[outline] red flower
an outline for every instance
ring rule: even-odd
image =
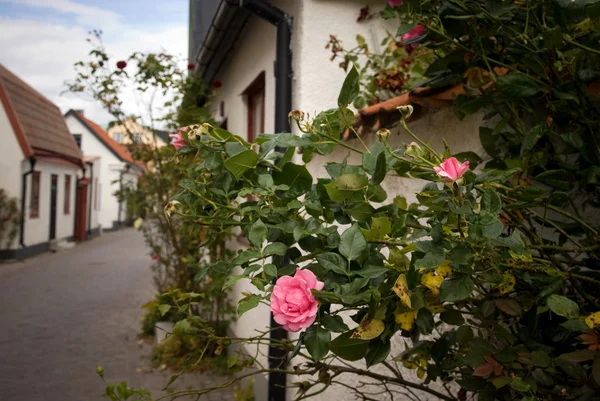
[[[117,68],[122,69],[124,69],[127,65],[128,64],[124,61],[118,61],[116,65],[117,65]]]
[[[190,63],[192,62],[188,63],[187,68],[189,70],[193,70],[195,67],[195,63]]]
[[[156,260],[160,259],[160,256],[157,254],[153,254],[151,258],[152,260]]]
[[[401,36],[401,41],[404,42],[417,38],[420,36],[424,35],[427,30],[427,28],[423,26],[419,25],[417,25],[417,26]]]
[[[366,19],[370,16],[369,10],[369,6],[366,6],[360,9],[360,13],[357,19],[357,22],[360,22]]]
[[[221,87],[222,87],[222,82],[218,80],[211,82],[212,87],[217,89]]]
[[[395,7],[403,4],[403,0],[387,0],[388,4],[392,7]]]

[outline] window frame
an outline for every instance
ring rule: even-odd
[[[30,210],[29,217],[32,219],[36,219],[40,217],[40,203],[41,181],[41,171],[33,171],[31,180],[30,203]]]
[[[64,215],[68,215],[70,214],[71,198],[71,186],[72,188],[71,179],[71,175],[67,174],[65,174],[64,179],[65,177],[64,188],[64,194],[63,211]]]
[[[257,103],[255,99],[258,95],[262,95],[260,102],[261,107],[260,124],[260,129],[263,133],[265,129],[265,96],[266,92],[265,87],[265,71],[262,71],[244,91],[243,94],[246,98],[247,118],[247,142],[253,142],[256,137],[260,132],[254,132],[255,123],[254,118],[255,116]]]
[[[73,134],[73,137],[79,149],[81,150],[82,142],[82,134]]]

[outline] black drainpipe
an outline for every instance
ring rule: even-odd
[[[88,204],[88,231],[87,229],[88,238],[86,239],[90,239],[92,227],[91,227],[92,205],[92,198],[94,194],[94,177],[93,173],[94,167],[94,163],[89,161],[85,163],[90,167],[90,186]]]
[[[275,92],[275,133],[281,133],[290,132],[289,120],[288,115],[292,108],[292,64],[291,41],[293,18],[277,8],[262,0],[240,0],[240,5],[277,27],[276,56],[274,71],[276,87]],[[270,372],[268,382],[268,401],[285,401],[287,380],[285,373]],[[281,369],[287,354],[283,348],[269,345],[269,369]],[[274,320],[271,313],[271,327],[270,338],[276,341],[287,340],[287,332],[278,324]],[[289,263],[288,259],[284,257],[283,264]],[[285,149],[277,149],[281,151]]]
[[[32,157],[29,159],[30,163],[30,170],[22,175],[22,183],[21,206],[21,212],[22,214],[20,222],[20,238],[19,242],[21,247],[25,248],[24,237],[25,220],[26,212],[25,210],[26,206],[26,202],[27,180],[27,176],[33,173],[35,170],[36,159]]]

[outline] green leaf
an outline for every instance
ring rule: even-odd
[[[317,255],[316,259],[320,266],[326,269],[342,275],[347,275],[348,271],[348,264],[345,259],[338,254],[329,252]]]
[[[261,296],[256,294],[250,294],[244,298],[239,301],[237,309],[238,314],[238,318],[240,316],[247,311],[257,307],[260,302],[261,298]]]
[[[288,246],[285,244],[280,242],[277,242],[269,244],[264,248],[263,253],[263,255],[266,256],[276,255],[283,256],[287,252]]]
[[[372,220],[371,226],[369,230],[365,230],[361,229],[364,236],[367,241],[372,241],[383,240],[386,235],[390,234],[391,230],[391,225],[390,220],[386,217],[374,217]]]
[[[273,264],[267,264],[263,266],[263,270],[267,276],[272,277],[277,277],[277,267]]]
[[[378,158],[383,154],[385,160],[385,153],[386,151],[385,146],[382,142],[378,141],[368,150],[362,153],[362,167],[364,171],[371,175],[373,175],[375,171],[377,163]]]
[[[238,361],[238,360],[237,356],[233,355],[234,356],[230,356],[227,360],[227,368],[230,369],[236,365]]]
[[[355,173],[347,173],[341,175],[337,180],[325,185],[326,190],[330,198],[336,202],[340,203],[346,200],[362,200],[364,197],[362,192],[368,185],[368,178],[363,175]]]
[[[440,297],[443,302],[454,302],[463,300],[468,298],[471,296],[474,286],[474,284],[470,276],[465,275],[457,279],[448,279],[444,281],[440,289]]]
[[[466,345],[473,339],[474,335],[472,329],[468,326],[462,326],[457,329],[456,334],[456,339],[458,343],[462,345]]]
[[[514,390],[521,392],[525,392],[530,390],[531,386],[522,379],[522,378],[518,377],[514,377],[511,382],[510,385]]]
[[[570,188],[570,182],[573,181],[573,176],[565,170],[548,170],[534,177],[541,182],[553,188],[559,189],[567,192]]]
[[[361,359],[366,355],[369,345],[369,341],[350,338],[354,331],[350,331],[342,334],[333,340],[330,345],[330,350],[342,359],[350,361],[357,361]]]
[[[284,192],[284,197],[288,199],[292,198],[296,198],[311,190],[313,181],[312,176],[305,166],[293,164],[294,163],[287,163],[283,166],[282,171],[274,172],[273,177],[275,184],[280,185],[288,185],[290,189]]]
[[[415,321],[415,325],[420,329],[421,333],[427,334],[431,334],[433,330],[434,326],[434,321],[433,314],[426,308],[421,308],[418,312],[417,317]]]
[[[517,99],[536,95],[543,90],[543,86],[528,75],[517,73],[510,73],[499,77],[496,79],[496,86],[499,91],[511,98]]]
[[[385,341],[382,341],[379,339],[369,342],[369,348],[365,356],[365,360],[368,368],[374,365],[384,362],[388,356],[391,350],[391,343],[389,340]]]
[[[360,255],[367,247],[367,243],[358,225],[354,224],[353,226],[348,229],[341,235],[341,239],[339,248],[339,252],[349,260],[353,260],[357,259]]]
[[[235,177],[238,180],[247,170],[255,168],[258,162],[259,158],[257,154],[252,150],[247,150],[227,159],[224,163],[225,168],[231,172]]]
[[[401,23],[398,28],[396,34],[397,37],[403,35],[416,27],[417,24],[415,23]]]
[[[520,152],[521,156],[528,154],[535,146],[539,139],[543,137],[545,133],[545,129],[543,125],[537,125],[531,129],[525,136],[522,143]]]
[[[497,192],[489,189],[484,192],[481,201],[481,210],[482,214],[492,215],[493,216],[497,216],[502,208],[502,201],[500,197]]]
[[[440,315],[440,319],[447,324],[459,326],[463,324],[464,324],[464,319],[462,315],[459,311],[455,310],[444,310]]]
[[[338,315],[333,316],[331,315],[325,314],[321,317],[320,321],[326,329],[332,332],[345,332],[349,330],[348,326],[344,323],[342,318]]]
[[[549,309],[556,314],[567,318],[571,319],[579,317],[579,306],[573,301],[566,297],[557,294],[553,294],[548,297],[546,302]]]
[[[358,221],[362,221],[367,220],[371,217],[375,210],[368,202],[359,202],[355,204],[351,208],[347,209],[347,213],[353,218]]]
[[[226,282],[224,283],[223,288],[224,289],[229,287],[236,283],[238,281],[247,277],[244,275],[236,275],[228,278]]]
[[[541,351],[533,351],[532,354],[532,361],[535,366],[541,367],[545,368],[550,366],[552,362],[552,358],[545,352]]]
[[[310,326],[306,331],[304,338],[304,343],[308,351],[315,361],[319,361],[326,356],[329,351],[329,345],[331,341],[331,333],[324,329],[319,326]]]
[[[171,309],[171,305],[166,304],[162,304],[158,306],[158,309],[161,315],[162,316],[163,316]]]
[[[383,152],[378,155],[374,172],[372,175],[371,182],[372,184],[377,185],[381,183],[385,179],[387,171],[387,162],[385,154]]]
[[[250,229],[248,238],[252,245],[253,245],[257,248],[262,249],[262,244],[267,240],[268,230],[265,224],[259,219],[252,225]]]
[[[343,107],[347,106],[352,103],[359,93],[360,89],[360,75],[358,71],[354,65],[353,65],[346,77],[342,86],[338,99],[338,106]]]
[[[561,326],[570,331],[575,332],[584,332],[588,330],[589,330],[589,328],[585,322],[581,320],[577,319],[572,319],[562,323]]]

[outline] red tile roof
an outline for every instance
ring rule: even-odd
[[[116,156],[123,162],[134,163],[132,156],[124,147],[113,139],[96,123],[86,118],[81,111],[69,110],[66,115],[72,114],[98,138]]]
[[[25,157],[35,157],[40,156],[47,157],[51,155],[51,159],[61,158],[79,166],[83,166],[82,155],[67,127],[60,110],[57,106],[0,64],[0,100],[3,104]]]

